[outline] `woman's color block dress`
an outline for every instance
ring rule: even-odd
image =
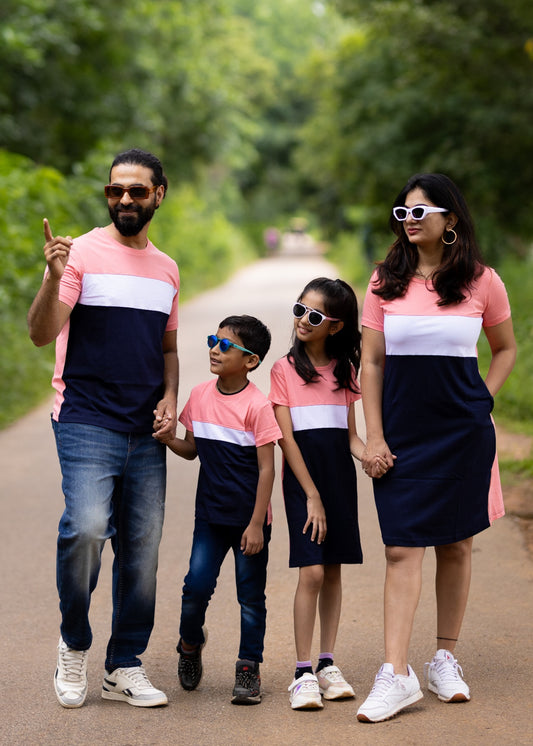
[[[371,279],[364,303],[362,325],[384,333],[386,349],[383,392],[383,419],[385,440],[396,459],[394,467],[382,478],[374,480],[374,494],[384,544],[395,546],[432,546],[453,543],[470,537],[489,526],[489,491],[495,456],[495,433],[491,415],[493,399],[479,372],[476,346],[482,327],[497,325],[510,317],[510,308],[503,282],[492,269],[486,267],[481,277],[476,280],[464,301],[457,305],[437,306],[439,298],[428,280],[413,278],[404,297],[386,301],[371,292],[377,281],[376,275]]]

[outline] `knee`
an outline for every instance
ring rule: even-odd
[[[409,560],[411,555],[409,547],[395,546],[386,546],[385,551],[385,555],[387,564],[394,566],[405,562]]]
[[[60,540],[90,545],[95,542],[103,542],[113,534],[108,516],[102,511],[93,510],[91,511],[83,511],[74,516],[65,513],[62,518],[59,525],[59,534]]]
[[[308,592],[318,594],[323,586],[324,580],[324,567],[321,565],[316,565],[305,567],[300,569],[299,585],[304,588]]]
[[[435,549],[436,558],[438,562],[442,562],[462,564],[470,561],[472,548],[472,538],[451,544],[438,546]]]

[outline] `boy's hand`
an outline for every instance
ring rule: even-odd
[[[264,539],[262,526],[260,527],[255,525],[249,524],[242,535],[240,547],[245,556],[250,556],[258,553],[262,550],[264,543]]]
[[[308,516],[302,532],[305,534],[310,526],[312,526],[311,541],[317,540],[317,544],[320,544],[324,541],[327,531],[326,517],[324,507],[317,491],[316,495],[307,498],[307,504]]]

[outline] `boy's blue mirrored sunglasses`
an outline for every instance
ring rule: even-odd
[[[242,351],[248,354],[252,355],[257,354],[231,341],[226,338],[219,338],[213,334],[207,336],[207,344],[210,349],[213,349],[218,343],[221,352],[224,353],[228,351],[231,346]]]

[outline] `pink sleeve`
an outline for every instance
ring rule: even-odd
[[[282,367],[281,361],[277,361],[272,367],[270,376],[271,382],[271,387],[268,399],[274,404],[285,406],[289,406],[289,402],[286,379]]]
[[[483,313],[483,327],[489,327],[494,326],[510,318],[511,314],[510,305],[504,283],[496,272],[489,267],[484,274],[482,280],[485,284],[485,290],[486,304]]]
[[[257,448],[268,443],[275,442],[282,437],[282,434],[274,414],[273,408],[270,401],[266,401],[264,405],[259,408],[256,414],[254,425],[254,435]]]
[[[193,431],[192,420],[190,414],[190,398],[185,405],[178,419],[185,427],[189,431]]]
[[[381,304],[381,298],[371,291],[377,287],[377,275],[374,271],[368,286],[364,301],[362,315],[362,325],[378,331],[383,331],[384,327],[384,316]]]

